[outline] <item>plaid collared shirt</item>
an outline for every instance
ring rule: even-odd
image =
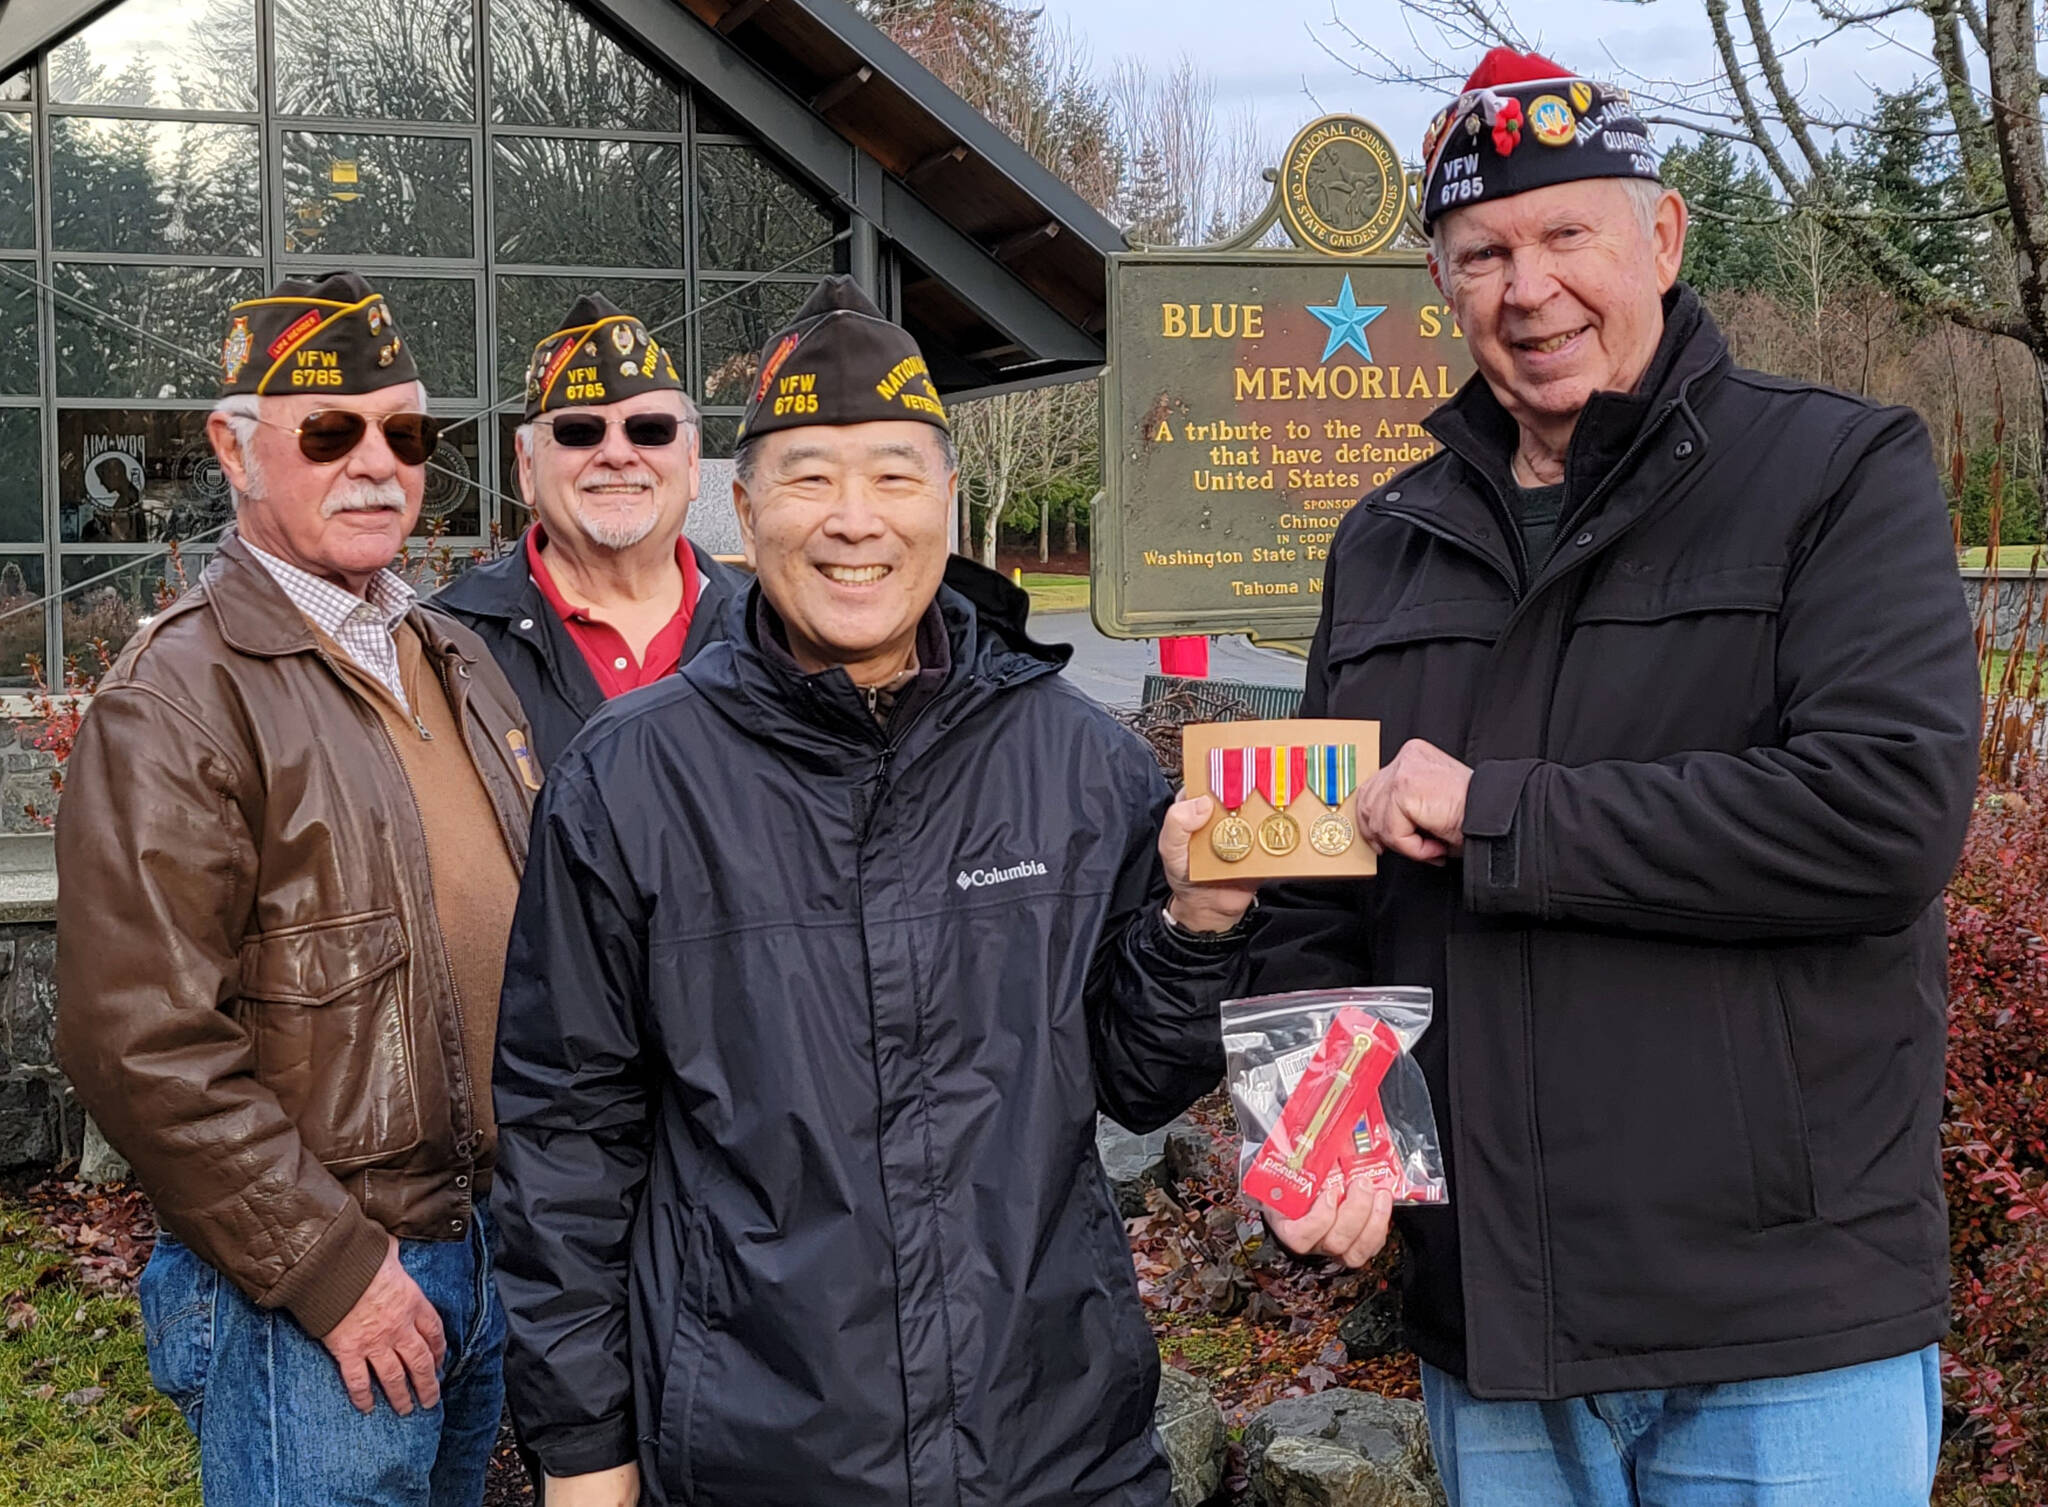
[[[388,568],[371,577],[364,599],[256,547],[245,539],[241,542],[268,570],[293,603],[314,626],[334,640],[356,664],[388,689],[409,715],[413,712],[404,689],[393,631],[416,601],[417,592]]]

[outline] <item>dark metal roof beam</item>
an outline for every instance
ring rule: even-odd
[[[1003,335],[1044,359],[1091,367],[1101,364],[1100,344],[1075,327],[973,241],[950,225],[875,162],[850,144],[763,68],[671,0],[579,0],[706,92],[723,112],[747,124],[770,149],[782,155],[841,205],[864,216]]]
[[[1033,247],[1055,239],[1060,233],[1062,228],[1057,220],[1049,220],[1039,225],[1013,235],[998,243],[992,253],[997,260],[1006,264]]]
[[[79,28],[118,0],[0,0],[0,77],[9,76],[31,61],[36,53]]]

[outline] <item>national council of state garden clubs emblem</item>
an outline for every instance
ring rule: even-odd
[[[225,383],[233,384],[249,360],[253,344],[252,334],[246,317],[237,316],[223,342],[221,360]]]
[[[1339,114],[1324,117],[1307,125],[1289,145],[1280,169],[1279,192],[1281,211],[1290,232],[1301,246],[1336,256],[1363,256],[1384,248],[1399,231],[1407,204],[1406,176],[1396,147],[1380,129],[1359,117]]]

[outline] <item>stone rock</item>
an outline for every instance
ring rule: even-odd
[[[1165,1169],[1167,1177],[1177,1184],[1196,1179],[1235,1179],[1235,1143],[1218,1143],[1215,1137],[1183,1116],[1169,1124],[1165,1130]]]
[[[79,1180],[92,1187],[125,1181],[131,1174],[130,1164],[106,1140],[95,1123],[88,1117],[85,1123],[78,1173]]]
[[[1345,1346],[1348,1360],[1355,1362],[1381,1357],[1405,1349],[1406,1340],[1398,1294],[1390,1289],[1366,1293],[1340,1323],[1338,1336]]]
[[[1105,1117],[1098,1116],[1097,1154],[1109,1179],[1119,1213],[1126,1218],[1136,1218],[1147,1213],[1145,1202],[1147,1190],[1163,1185],[1165,1174],[1165,1131],[1138,1136]]]
[[[1445,1500],[1429,1449],[1426,1420],[1421,1404],[1350,1389],[1334,1389],[1310,1396],[1284,1399],[1263,1410],[1244,1431],[1253,1507],[1443,1507]]]
[[[1201,1507],[1215,1496],[1222,1482],[1228,1447],[1226,1423],[1209,1390],[1192,1375],[1172,1367],[1163,1367],[1155,1414],[1155,1425],[1172,1471],[1174,1507]]]

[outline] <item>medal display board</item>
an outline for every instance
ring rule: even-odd
[[[1376,872],[1376,854],[1358,833],[1355,812],[1357,790],[1379,767],[1379,724],[1365,721],[1298,719],[1191,724],[1183,730],[1183,783],[1188,796],[1209,795],[1218,803],[1209,823],[1194,836],[1189,871],[1196,882],[1238,878],[1333,878],[1370,876]]]

